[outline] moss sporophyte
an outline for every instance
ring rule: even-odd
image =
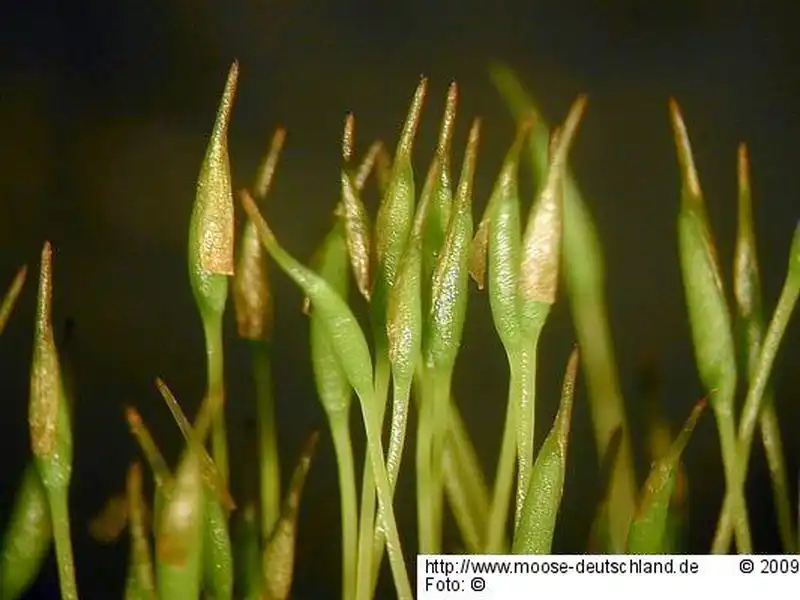
[[[423,178],[416,172],[415,149],[430,85],[423,77],[412,95],[393,153],[381,139],[358,145],[355,114],[345,115],[337,177],[332,180],[329,229],[307,264],[289,249],[297,242],[272,231],[273,185],[288,132],[278,126],[249,186],[234,193],[228,145],[239,66],[231,65],[198,176],[194,204],[187,208],[189,284],[204,333],[206,382],[200,407],[192,422],[163,378],[155,381],[184,446],[172,465],[134,403],[121,409],[142,459],[128,460],[115,493],[88,525],[96,543],[112,544],[127,532],[130,549],[123,593],[127,600],[286,599],[292,596],[295,565],[309,559],[296,553],[304,527],[301,498],[314,453],[327,451],[324,432],[311,434],[298,459],[283,463],[278,436],[281,399],[273,377],[274,352],[287,342],[273,325],[281,312],[301,309],[280,306],[274,290],[289,281],[301,291],[308,329],[309,365],[337,464],[341,537],[341,599],[384,598],[377,585],[386,554],[397,598],[413,599],[408,562],[412,552],[549,553],[560,547],[560,513],[571,460],[573,406],[582,407],[579,383],[584,381],[601,474],[587,510],[595,515],[587,547],[594,552],[667,553],[684,546],[688,488],[682,462],[692,451],[690,439],[707,404],[716,420],[726,488],[711,551],[754,551],[745,492],[752,443],[757,430],[765,449],[781,541],[787,553],[799,547],[772,372],[800,292],[800,224],[793,230],[784,285],[774,308],[762,296],[747,148],[739,145],[736,248],[729,268],[721,263],[683,116],[675,100],[668,103],[679,170],[675,210],[678,266],[701,396],[675,437],[664,420],[654,419],[645,432],[653,462],[646,478],[638,482],[633,469],[634,443],[623,401],[606,310],[604,269],[599,235],[568,161],[588,100],[579,94],[558,126],[548,129],[544,116],[511,70],[495,65],[490,74],[517,123],[487,199],[476,188],[487,124],[474,116],[462,128],[457,84],[447,87],[436,143]],[[62,598],[78,599],[69,496],[73,467],[74,373],[53,328],[54,249],[46,242],[41,250],[28,401],[31,458],[21,476],[0,547],[0,600],[21,599],[35,582],[54,544]],[[462,410],[473,398],[457,398],[472,301],[483,293],[509,367],[502,400],[487,408],[506,413],[492,480],[485,473]],[[243,484],[230,481],[223,346],[227,310],[235,311],[236,336],[250,354],[254,399],[234,399],[256,415],[255,469]],[[577,339],[562,374],[539,369],[541,340],[550,312],[564,295]],[[543,441],[533,439],[548,383],[563,381],[560,402]],[[416,499],[416,533],[395,505],[404,472],[411,472]],[[0,305],[0,334],[23,293],[28,269],[20,266]],[[456,178],[451,153],[461,126],[466,137]],[[366,437],[361,480],[357,481],[357,437]],[[535,192],[528,207],[520,180],[532,174]],[[460,538],[455,546],[447,535],[451,515]],[[739,387],[746,389],[740,413],[735,399]],[[732,304],[726,295],[726,272],[731,273]],[[378,192],[378,207],[369,206],[370,192]]]

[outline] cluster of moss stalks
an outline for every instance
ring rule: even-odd
[[[357,159],[354,116],[347,115],[342,140],[340,199],[331,206],[332,228],[307,266],[281,245],[262,214],[286,134],[279,128],[251,186],[233,195],[226,138],[239,71],[232,65],[200,173],[189,226],[188,275],[205,336],[208,388],[192,423],[162,378],[155,381],[187,444],[175,466],[166,463],[136,408],[128,405],[124,413],[154,483],[149,503],[144,496],[145,467],[133,458],[124,489],[89,526],[98,541],[113,542],[127,529],[131,543],[124,595],[129,599],[284,599],[291,593],[300,500],[318,435],[311,435],[286,489],[282,491],[271,370],[274,312],[269,267],[277,266],[306,296],[310,356],[319,399],[329,422],[338,467],[342,533],[341,597],[372,599],[385,553],[399,599],[413,598],[405,537],[395,518],[394,495],[401,464],[411,462],[416,481],[419,553],[441,553],[443,524],[449,505],[467,553],[550,553],[562,497],[575,384],[579,368],[585,378],[597,449],[603,459],[604,487],[589,545],[594,552],[669,553],[680,535],[683,495],[681,456],[706,405],[716,419],[727,487],[711,551],[753,551],[744,487],[753,438],[758,430],[768,458],[781,539],[786,552],[798,551],[779,427],[769,383],[771,369],[800,290],[800,226],[794,230],[785,285],[771,314],[766,314],[761,297],[746,148],[739,150],[738,229],[730,305],[683,118],[675,101],[668,105],[682,178],[675,209],[681,272],[702,396],[677,436],[658,436],[649,477],[638,487],[633,471],[632,449],[606,315],[602,253],[592,220],[567,164],[588,100],[578,96],[560,125],[551,130],[510,70],[496,66],[491,75],[519,124],[480,220],[473,218],[473,190],[482,122],[473,120],[457,179],[450,161],[458,101],[456,84],[448,88],[436,151],[421,184],[412,166],[412,151],[427,92],[424,78],[416,89],[394,153],[376,141]],[[25,470],[0,549],[0,600],[18,599],[33,584],[54,541],[63,599],[78,599],[72,551],[68,495],[73,464],[72,410],[75,399],[64,375],[51,320],[53,249],[43,244],[30,379],[29,419],[32,459]],[[482,472],[451,386],[472,287],[485,292],[509,365],[505,424],[493,483]],[[259,493],[236,500],[230,495],[223,348],[223,318],[231,293],[239,332],[252,352],[258,422]],[[535,444],[538,340],[563,285],[578,339],[565,367],[559,410],[545,439]],[[357,399],[367,443],[359,489],[350,429],[353,397]],[[523,215],[518,180],[521,162],[538,182],[535,197]],[[0,309],[0,329],[6,323],[28,272],[21,268]],[[374,218],[361,200],[365,187],[373,179],[381,200]],[[409,411],[416,410],[415,457],[404,457]],[[236,236],[236,206],[243,208],[243,226]],[[368,326],[361,327],[355,313],[368,310]],[[737,415],[735,399],[745,389],[743,409]]]

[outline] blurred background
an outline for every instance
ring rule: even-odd
[[[453,159],[458,165],[470,119],[484,117],[476,192],[476,217],[481,213],[515,125],[488,78],[489,61],[503,61],[518,72],[552,123],[563,118],[577,93],[588,92],[590,103],[571,160],[603,241],[611,326],[642,479],[649,463],[644,449],[649,397],[677,428],[702,392],[694,367],[676,254],[675,227],[679,182],[667,111],[668,97],[674,95],[683,107],[729,287],[736,222],[736,145],[745,140],[750,149],[765,306],[771,312],[783,281],[790,239],[800,213],[798,156],[800,75],[796,20],[787,3],[701,0],[472,1],[468,0],[382,2],[309,0],[136,0],[64,2],[34,0],[0,5],[0,285],[4,289],[20,265],[29,264],[29,280],[0,344],[0,456],[0,523],[4,523],[21,473],[30,456],[27,428],[27,396],[39,251],[45,238],[54,244],[56,322],[75,322],[69,353],[76,379],[75,465],[72,488],[73,536],[82,598],[109,598],[122,589],[128,540],[106,548],[91,539],[86,526],[111,494],[122,491],[128,462],[139,455],[122,415],[125,403],[135,403],[170,460],[180,451],[180,436],[153,383],[163,376],[191,416],[205,388],[203,336],[186,275],[187,232],[196,179],[228,68],[235,58],[242,68],[229,139],[235,186],[248,185],[277,125],[288,128],[287,141],[265,212],[280,240],[305,262],[323,237],[339,192],[339,145],[345,111],[356,112],[358,149],[381,137],[393,148],[418,77],[429,75],[430,88],[417,145],[418,173],[428,167],[449,81],[458,80],[461,96]],[[279,435],[286,479],[310,430],[324,431],[303,501],[294,598],[336,597],[339,584],[339,523],[335,463],[322,412],[316,402],[307,348],[308,330],[299,292],[274,271],[278,320],[275,332]],[[473,290],[455,391],[487,473],[492,474],[503,420],[507,379],[505,358],[492,326],[486,298]],[[585,392],[581,387],[576,405],[565,496],[556,536],[556,552],[584,552],[600,480]],[[690,509],[685,549],[706,553],[722,498],[722,474],[714,420],[706,414],[687,450]],[[234,481],[248,475],[254,416],[249,354],[236,337],[231,309],[227,329],[228,416]],[[794,318],[776,364],[774,382],[793,492],[797,498],[800,403],[800,327]],[[541,402],[536,439],[540,442],[554,414],[564,368],[574,336],[563,298],[545,329],[540,355]],[[779,552],[768,475],[757,443],[748,488],[757,551]],[[412,459],[400,476],[399,513],[409,554],[416,545]],[[56,598],[56,575],[52,559],[30,598]]]

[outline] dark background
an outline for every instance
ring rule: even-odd
[[[771,311],[784,277],[788,246],[798,215],[798,59],[795,14],[779,2],[600,0],[582,2],[496,1],[397,2],[120,0],[116,2],[4,2],[0,13],[0,279],[8,281],[23,262],[31,268],[24,293],[0,344],[2,407],[0,418],[0,522],[4,522],[20,475],[30,455],[26,421],[29,366],[39,251],[45,238],[54,242],[56,322],[74,318],[75,338],[70,352],[77,380],[76,451],[72,489],[73,533],[82,598],[115,598],[122,588],[127,539],[107,549],[90,540],[85,524],[124,483],[125,467],[138,453],[123,421],[123,403],[134,402],[170,459],[178,452],[180,437],[152,382],[164,377],[192,415],[206,382],[202,334],[188,283],[185,249],[196,178],[228,67],[235,57],[242,68],[229,140],[235,185],[247,185],[276,125],[288,127],[288,139],[266,213],[280,239],[304,261],[322,238],[338,193],[339,142],[344,112],[354,110],[360,149],[379,136],[393,146],[419,74],[430,76],[430,92],[417,148],[420,173],[430,159],[447,86],[455,78],[462,90],[454,160],[459,161],[469,119],[484,116],[475,216],[481,211],[515,127],[487,77],[487,62],[502,59],[519,72],[552,122],[562,118],[575,95],[587,91],[591,102],[571,160],[604,244],[611,326],[643,478],[645,474],[642,369],[651,364],[660,375],[662,408],[676,427],[702,392],[695,372],[676,256],[675,229],[678,182],[666,101],[673,94],[684,110],[728,282],[735,228],[736,144],[744,139],[751,152],[757,230],[766,306]],[[506,393],[506,362],[493,330],[485,297],[473,293],[455,390],[487,470],[494,467]],[[326,425],[314,397],[300,293],[276,272],[278,415],[286,477],[309,430]],[[339,578],[339,525],[335,463],[329,437],[323,437],[303,501],[295,598],[335,597]],[[585,395],[581,388],[574,419],[569,473],[555,550],[583,552],[599,478]],[[722,476],[714,421],[707,414],[687,451],[692,504],[686,549],[699,553],[707,551],[722,496]],[[246,473],[253,407],[248,354],[234,336],[232,313],[227,330],[228,415],[234,478]],[[784,342],[773,377],[795,498],[798,469],[798,328],[795,318]],[[573,334],[563,299],[548,324],[540,354],[541,407],[537,440],[550,424]],[[779,551],[767,477],[758,448],[748,487],[757,550]],[[415,546],[411,449],[398,501],[409,555]],[[51,562],[31,597],[54,597],[55,571]]]

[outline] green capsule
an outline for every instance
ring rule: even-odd
[[[571,353],[566,370],[559,409],[550,432],[544,441],[531,471],[529,488],[520,520],[514,535],[513,554],[550,554],[556,522],[561,502],[565,477],[567,452],[575,387],[578,365],[578,351],[576,347]]]
[[[629,531],[627,553],[632,554],[664,554],[667,550],[667,529],[670,504],[680,466],[682,454],[706,405],[706,400],[702,399],[694,408],[683,428],[665,456],[655,462],[644,485],[640,501]]]
[[[520,207],[518,179],[520,152],[532,125],[532,121],[527,121],[518,128],[516,137],[506,156],[475,236],[471,252],[471,274],[479,287],[483,290],[487,270],[489,278],[488,285],[490,305],[496,330],[507,353],[515,352],[519,342],[519,314],[518,291],[521,240]]]
[[[227,276],[234,274],[234,215],[227,141],[229,118],[238,76],[238,66],[235,62],[231,69],[201,170],[197,186],[197,193],[191,216],[189,240],[189,272],[192,289],[203,320],[218,318],[224,310],[227,299],[228,287]]]
[[[390,476],[390,485],[394,488],[400,465],[412,383],[420,353],[422,334],[421,265],[421,239],[415,236],[408,245],[400,266],[398,277],[389,297],[387,321],[388,353],[391,366],[393,382],[393,410],[387,466]]]
[[[430,203],[424,222],[422,276],[423,281],[428,282],[432,279],[445,239],[452,210],[453,192],[450,171],[450,157],[453,131],[456,115],[458,96],[457,84],[453,82],[448,89],[443,117],[441,122],[435,156],[435,160],[431,164],[428,177],[434,177],[431,172],[435,169],[438,174],[432,185]],[[423,298],[425,305],[430,300]],[[425,295],[428,290],[422,290]]]
[[[468,265],[470,245],[473,236],[472,193],[480,132],[480,120],[475,120],[470,132],[455,200],[445,239],[432,280],[430,311],[427,315],[424,353],[425,367],[431,371],[450,372],[454,367],[461,340],[466,312],[469,275]]]
[[[189,269],[191,286],[201,315],[208,313],[215,316],[223,312],[227,298],[228,287],[227,276],[234,275],[234,213],[227,139],[230,116],[238,77],[238,64],[234,63],[230,70],[215,123],[201,168],[197,186],[197,192],[191,216],[189,240]]]
[[[293,579],[299,508],[303,490],[319,435],[315,432],[308,441],[295,470],[281,511],[281,515],[271,536],[264,549],[262,556],[262,565],[263,581],[261,599],[266,600],[287,600],[290,596]]]
[[[203,325],[207,359],[207,395],[218,395],[224,398],[222,321],[228,294],[228,276],[234,275],[234,213],[227,139],[230,116],[238,78],[238,62],[231,67],[198,179],[196,196],[192,211],[189,230],[188,262],[190,282]],[[226,424],[223,410],[214,426],[212,441],[214,458],[225,480],[228,479],[228,456]]]
[[[708,220],[704,201],[693,159],[687,132],[677,103],[673,100],[670,104],[670,109],[682,179],[681,204],[678,223],[679,245],[687,307],[689,312],[698,371],[706,389],[726,391],[735,387],[736,379],[736,363],[730,315],[727,307],[715,244]],[[710,398],[712,406],[722,400],[728,400],[725,394],[714,393]]]
[[[388,185],[379,207],[375,223],[375,249],[376,267],[372,297],[371,318],[377,347],[375,351],[382,353],[386,351],[387,342],[385,330],[387,305],[389,293],[394,284],[399,264],[412,226],[415,204],[415,184],[411,156],[415,137],[427,88],[427,80],[423,78],[415,91],[394,157]]]
[[[631,447],[624,404],[614,354],[613,342],[607,316],[603,252],[593,220],[575,180],[567,168],[565,176],[563,243],[563,271],[578,343],[580,347],[598,455],[605,455],[616,429],[622,426],[623,436],[619,457],[613,474],[610,492],[609,530],[614,552],[623,552],[629,522],[635,506],[636,486]],[[513,71],[506,66],[494,65],[490,72],[494,84],[518,123],[533,117],[538,125],[529,137],[529,155],[531,171],[540,185],[546,179],[549,161],[550,134],[542,114]]]
[[[360,196],[359,186],[356,180],[356,174],[351,172],[349,164],[353,149],[353,144],[355,121],[351,112],[346,119],[342,145],[343,160],[344,164],[341,171],[342,201],[343,216],[349,257],[355,280],[359,291],[368,302],[371,296],[372,259],[369,217]]]
[[[472,190],[480,131],[480,121],[476,119],[470,131],[455,200],[445,239],[431,283],[431,303],[426,315],[423,336],[423,381],[417,446],[418,502],[421,507],[419,523],[421,552],[436,553],[440,550],[443,513],[443,457],[448,428],[452,373],[461,343],[464,322],[466,314],[469,279],[468,265],[470,245],[473,234],[472,205]]]
[[[681,203],[677,222],[679,253],[683,285],[690,324],[697,370],[717,420],[727,488],[735,490],[741,475],[741,464],[737,457],[734,406],[737,378],[736,355],[731,320],[723,287],[716,248],[711,230],[686,128],[677,103],[673,98],[670,102],[670,112],[681,175]],[[735,500],[737,546],[741,552],[749,553],[752,548],[745,497],[739,493]]]
[[[239,336],[248,340],[267,343],[271,342],[274,317],[274,301],[270,284],[268,263],[265,251],[259,242],[255,227],[249,219],[245,224],[239,246],[239,256],[236,266],[232,289]],[[263,200],[267,195],[271,187],[278,160],[285,141],[286,131],[280,127],[273,135],[269,151],[260,165],[258,170],[254,187],[256,200]]]
[[[126,488],[129,513],[128,519],[131,542],[128,571],[125,590],[125,600],[156,600],[156,591],[149,537],[145,520],[146,513],[144,500],[142,492],[142,475],[140,463],[134,463],[129,469]]]
[[[39,476],[47,494],[56,549],[61,593],[64,600],[77,600],[78,595],[75,576],[69,517],[69,487],[72,473],[73,443],[70,412],[61,376],[58,353],[54,342],[51,316],[52,298],[52,249],[47,241],[42,249],[38,300],[34,338],[34,348],[30,380],[29,422],[32,447]]]
[[[31,462],[25,470],[16,495],[8,524],[2,538],[0,549],[0,600],[13,600],[21,597],[36,579],[48,554],[52,538],[52,529],[47,496],[35,464]]]

